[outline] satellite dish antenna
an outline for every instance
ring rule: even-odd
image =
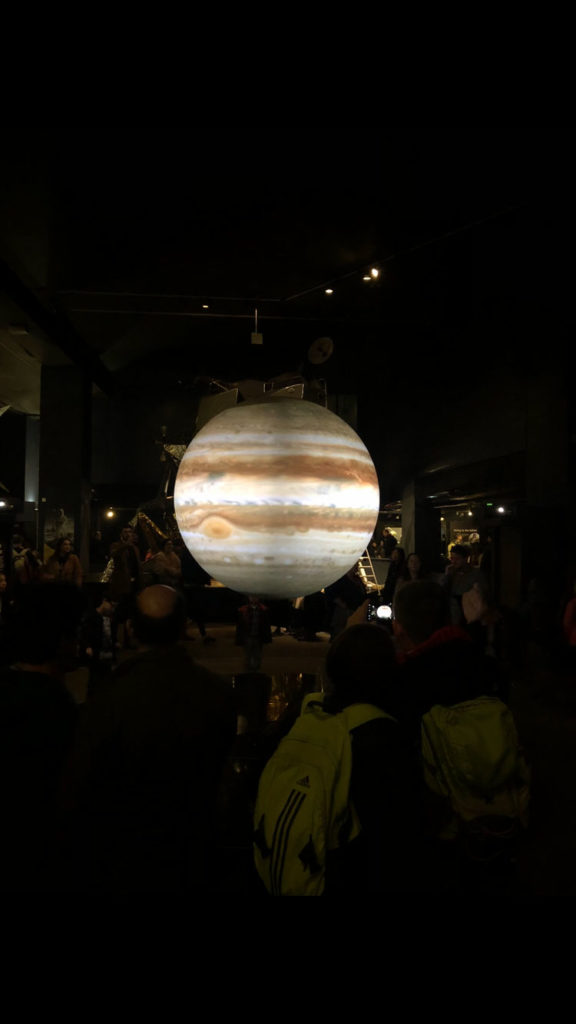
[[[310,346],[308,350],[308,357],[310,364],[319,365],[326,362],[331,356],[334,350],[334,345],[333,340],[329,337],[319,337]]]

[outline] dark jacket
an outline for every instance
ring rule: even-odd
[[[449,706],[487,694],[493,694],[497,689],[497,668],[491,659],[484,657],[474,644],[466,631],[458,626],[449,626],[441,629],[402,658],[400,666],[401,696],[400,718],[419,742],[421,717],[436,704]]]
[[[88,877],[95,888],[113,891],[180,891],[205,887],[213,810],[223,763],[236,733],[236,720],[232,692],[225,681],[193,661],[182,647],[172,646],[140,652],[119,666],[109,686],[104,686],[86,706],[79,730],[67,792],[76,806],[76,833],[84,838]]]
[[[417,887],[421,812],[420,806],[421,786],[418,762],[398,723],[390,719],[376,719],[351,731],[353,760],[350,795],[362,829],[358,837],[330,854],[327,862],[326,895],[356,894],[361,895],[400,894],[412,891]]]
[[[0,843],[0,891],[34,891],[52,887],[54,879],[50,865],[56,842],[58,798],[62,774],[72,746],[77,714],[76,707],[62,681],[42,672],[6,669],[0,672],[0,801],[2,809],[2,839]]]
[[[103,616],[94,609],[84,614],[80,629],[80,651],[81,657],[89,662],[98,662],[103,645],[104,630],[103,632]],[[117,638],[117,624],[115,616],[111,616],[111,628],[112,660],[115,660],[115,646]],[[86,654],[87,648],[91,648],[93,652],[93,657],[89,658]]]
[[[112,572],[108,582],[108,592],[111,600],[116,601],[138,592],[141,588],[141,567],[138,552],[134,544],[118,542],[111,548],[111,553],[113,564]]]
[[[236,645],[244,645],[248,639],[254,636],[262,643],[272,643],[269,612],[267,607],[259,601],[255,607],[249,604],[240,607],[238,613],[238,619],[236,631]],[[253,633],[253,623],[256,616],[256,633]]]

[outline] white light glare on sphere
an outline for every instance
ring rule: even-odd
[[[379,510],[379,490],[375,468],[366,447],[349,425],[325,408],[305,401],[279,398],[260,403],[245,404],[223,411],[202,428],[186,450],[178,472],[174,495],[176,516],[181,534],[190,552],[209,574],[236,591],[268,597],[290,598],[316,592],[344,575],[363,553],[373,532]]]

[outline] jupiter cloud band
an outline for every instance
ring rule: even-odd
[[[342,576],[360,556],[372,534],[378,512],[379,496],[375,467],[362,441],[345,422],[318,405],[289,399],[278,399],[266,403],[237,406],[218,415],[201,430],[188,448],[181,463],[175,489],[175,506],[180,531],[189,550],[207,571],[233,589],[268,596],[292,597],[313,592]]]

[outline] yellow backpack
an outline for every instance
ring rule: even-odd
[[[360,834],[359,822],[349,799],[353,752],[351,730],[373,719],[392,717],[371,704],[353,704],[336,715],[324,711],[321,694],[309,694],[304,700],[301,715],[267,764],[260,779],[254,818],[254,854],[256,870],[271,895],[321,895],[324,891],[327,854]]]
[[[525,823],[530,795],[530,779],[529,770],[520,747],[513,717],[508,707],[497,698],[486,696],[451,706],[434,705],[422,718],[422,751],[425,783],[432,792],[449,799],[454,814],[464,823],[485,817],[517,819]]]

